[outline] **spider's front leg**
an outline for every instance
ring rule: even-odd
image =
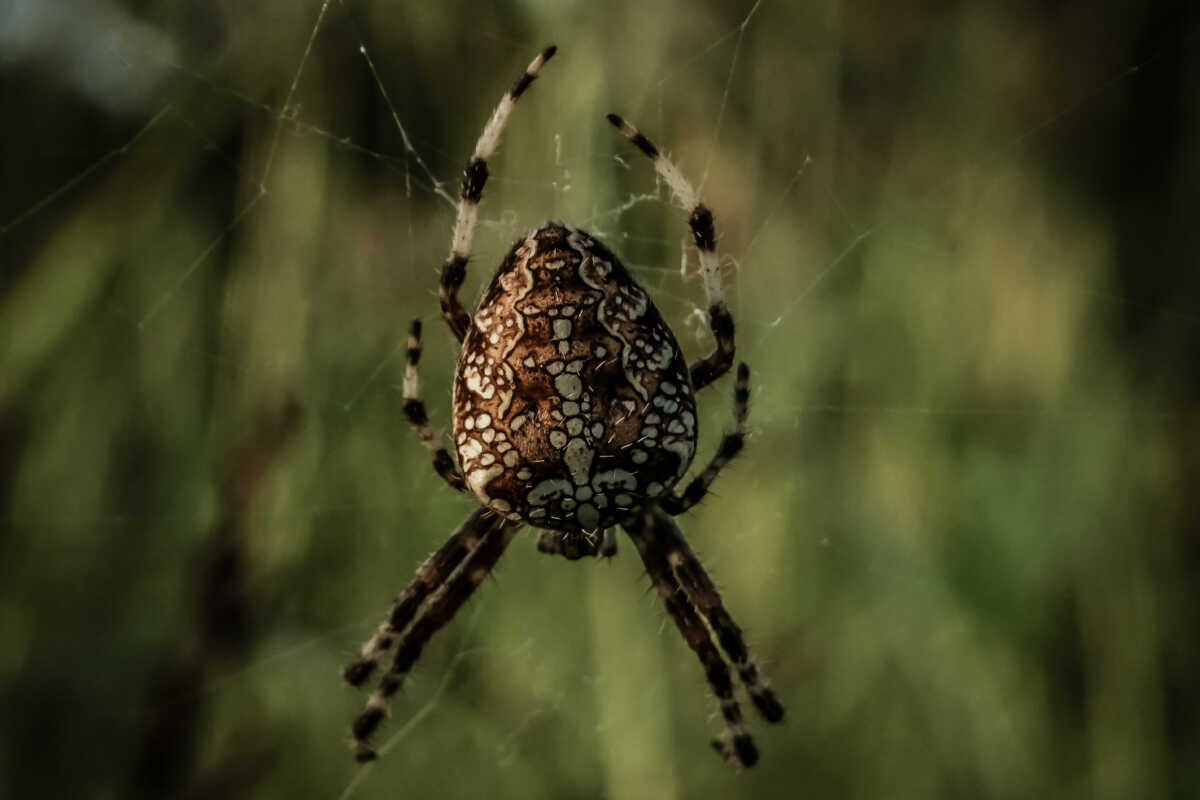
[[[716,237],[713,215],[710,209],[702,203],[696,190],[673,163],[643,134],[634,126],[616,114],[608,114],[607,119],[615,127],[653,162],[656,170],[689,215],[689,225],[698,251],[708,309],[709,324],[716,342],[716,348],[710,355],[691,364],[689,370],[693,388],[697,391],[717,380],[732,366],[735,353],[734,322],[726,304],[716,248]]]
[[[501,100],[478,139],[474,153],[464,172],[449,256],[442,269],[439,293],[443,317],[459,342],[463,341],[471,324],[471,317],[458,299],[457,293],[465,279],[466,270],[478,217],[478,206],[489,175],[487,161],[494,154],[502,131],[517,101],[537,76],[541,68],[555,53],[557,48],[551,44],[534,59]]]

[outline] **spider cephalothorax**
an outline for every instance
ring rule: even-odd
[[[542,529],[537,548],[573,559],[588,555],[611,557],[617,552],[613,526],[621,526],[631,537],[672,620],[704,666],[706,678],[718,700],[726,731],[712,744],[730,762],[751,767],[759,752],[745,729],[732,678],[735,673],[758,710],[770,723],[783,719],[784,707],[761,679],[739,628],[724,607],[718,592],[673,520],[704,497],[717,474],[744,446],[749,395],[749,368],[739,364],[734,394],[734,424],[705,468],[678,495],[672,490],[691,464],[696,446],[695,393],[724,375],[734,363],[734,325],[723,296],[712,215],[677,168],[631,125],[611,113],[607,119],[649,159],[688,214],[699,258],[716,350],[688,366],[674,336],[648,296],[611,252],[585,232],[560,223],[547,223],[516,244],[498,270],[472,318],[459,301],[490,158],[511,110],[556,48],[550,47],[534,60],[501,101],[483,131],[465,173],[449,258],[443,267],[440,291],[442,316],[462,345],[455,377],[453,434],[458,466],[429,421],[419,390],[420,322],[412,323],[404,384],[405,412],[430,452],[435,470],[455,490],[472,492],[482,504],[423,565],[395,601],[391,613],[343,674],[352,685],[362,685],[389,651],[394,659],[352,726],[352,749],[359,762],[376,757],[369,741],[430,637],[448,622],[496,564],[522,523]]]
[[[508,255],[484,295],[462,349],[454,385],[454,440],[465,481],[481,502],[511,520],[566,532],[598,532],[615,524],[677,483],[690,464],[695,451],[696,418],[688,371],[674,336],[649,298],[614,255],[585,232],[551,222],[528,235]]]

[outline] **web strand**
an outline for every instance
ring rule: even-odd
[[[762,0],[758,0],[737,28],[735,45],[726,77],[726,82],[717,114],[709,151],[703,172],[698,184],[698,192],[703,196],[718,144],[734,76],[746,30],[761,4]]]
[[[128,153],[147,133],[158,125],[172,110],[172,103],[166,103],[129,140],[122,145],[109,151],[23,212],[19,214],[0,227],[0,238],[4,237],[13,229],[21,225],[78,187],[92,175],[113,161]]]

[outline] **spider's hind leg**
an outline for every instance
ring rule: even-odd
[[[421,353],[421,320],[414,320],[411,324],[407,349],[406,368],[403,386],[404,412],[410,424],[417,432],[430,454],[435,471],[453,488],[459,491],[466,491],[465,482],[448,451],[443,444],[440,436],[430,422],[420,391],[419,364]]]
[[[741,766],[750,767],[758,761],[758,749],[744,727],[741,709],[735,697],[729,665],[713,643],[709,630],[694,604],[676,576],[668,559],[667,543],[659,533],[663,520],[674,525],[667,515],[647,509],[645,513],[624,523],[626,531],[634,542],[645,564],[647,572],[664,603],[669,614],[685,640],[701,661],[709,684],[717,698],[725,726],[723,735],[711,743],[726,760]]]
[[[520,527],[481,508],[463,525],[478,534],[478,542],[445,579],[430,598],[424,610],[396,642],[394,659],[390,668],[381,678],[377,688],[368,698],[363,710],[351,725],[351,749],[357,762],[364,763],[375,759],[376,754],[370,743],[370,738],[388,714],[392,697],[399,691],[425,646],[435,633],[449,622],[474,591],[491,572]]]
[[[710,326],[716,342],[716,349],[708,356],[693,363],[689,368],[693,388],[697,391],[718,379],[732,366],[735,352],[734,322],[726,304],[716,248],[716,236],[713,215],[710,209],[702,203],[696,190],[671,160],[664,155],[651,141],[634,126],[616,114],[608,114],[607,119],[612,124],[653,162],[656,170],[689,215],[688,222],[698,251],[707,303]]]
[[[654,509],[658,533],[668,561],[678,581],[692,602],[711,627],[722,649],[729,657],[753,703],[765,720],[774,724],[783,720],[785,712],[784,707],[762,678],[750,654],[742,631],[725,608],[719,592],[673,520],[660,509]]]
[[[361,647],[360,657],[343,668],[343,677],[353,686],[360,686],[371,676],[378,664],[408,626],[427,597],[439,589],[462,562],[478,546],[480,538],[495,524],[488,510],[481,507],[471,514],[438,550],[431,554],[419,567],[414,578],[396,598],[389,616],[367,642]]]

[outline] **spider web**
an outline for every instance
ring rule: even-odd
[[[1099,197],[1129,175],[1122,167],[1082,179],[1080,164],[1045,166],[1052,156],[1100,149],[1135,95],[1158,93],[1165,74],[1195,63],[1195,29],[1169,35],[1147,17],[1140,38],[1090,31],[1113,51],[1068,66],[1043,33],[983,12],[962,11],[952,35],[971,48],[1014,46],[955,79],[939,48],[897,76],[865,67],[857,48],[893,46],[879,30],[767,2],[708,8],[680,23],[663,10],[618,8],[585,24],[548,10],[522,30],[511,11],[433,13],[405,13],[387,4],[331,1],[216,13],[221,60],[180,45],[196,11],[165,4],[152,24],[114,4],[16,3],[0,13],[0,45],[20,87],[28,69],[55,73],[35,98],[82,97],[106,142],[69,170],[14,166],[1,227],[0,429],[9,515],[6,549],[24,532],[41,541],[8,569],[51,573],[46,589],[12,580],[8,609],[28,591],[33,612],[5,611],[3,636],[30,660],[3,665],[19,687],[47,661],[30,632],[49,595],[113,603],[135,622],[113,649],[132,653],[150,711],[192,722],[193,788],[234,784],[346,797],[390,793],[392,785],[554,796],[572,784],[615,795],[698,796],[731,791],[721,764],[704,764],[703,678],[645,588],[628,546],[610,567],[544,563],[520,538],[481,601],[435,639],[381,737],[382,764],[350,774],[335,743],[359,700],[339,691],[336,674],[420,560],[467,508],[440,492],[396,409],[408,317],[436,322],[436,273],[447,247],[461,164],[499,95],[553,29],[562,52],[518,107],[493,166],[465,297],[473,296],[514,239],[549,215],[590,229],[622,255],[695,357],[711,347],[683,217],[648,165],[599,119],[610,103],[663,145],[714,206],[741,354],[755,369],[751,448],[686,527],[794,711],[788,731],[755,729],[766,754],[757,796],[887,785],[915,794],[956,758],[923,758],[882,732],[865,740],[914,767],[880,767],[842,729],[874,724],[881,699],[896,721],[963,707],[964,786],[1016,791],[1042,788],[1093,768],[1078,752],[1042,764],[1035,746],[1072,727],[1018,690],[1036,676],[1048,694],[1070,677],[1029,667],[1030,641],[1067,632],[1091,647],[1112,633],[1183,624],[1162,609],[1180,580],[1166,553],[1132,550],[1141,518],[1170,528],[1180,511],[1172,430],[1195,430],[1196,280],[1165,268],[1139,282],[1117,265],[1188,257],[1154,241],[1149,220],[1105,221]],[[1125,749],[1127,760],[1090,778],[1106,788],[1172,780],[1173,747],[1129,743],[1155,722],[1114,712],[1092,724],[1090,747]],[[226,614],[209,639],[175,638],[181,619],[204,618],[189,596],[213,577],[246,584],[255,601]],[[1100,675],[1120,664],[1120,648],[1167,655],[1154,633],[1123,634],[1091,656]],[[727,421],[731,399],[723,384],[702,398],[705,454]],[[85,561],[111,547],[126,550],[113,565],[152,575],[123,590]],[[114,755],[137,751],[141,717],[104,705],[85,721],[133,730]],[[1196,106],[1155,96],[1138,107],[1176,115],[1139,133],[1196,125]],[[1119,583],[1145,598],[1138,608],[1110,608],[1091,593],[1124,562]],[[429,335],[425,385],[447,386],[454,348]],[[116,451],[95,463],[112,486],[95,488],[59,449]],[[255,487],[223,550],[210,542],[242,485]],[[899,52],[951,27],[929,17],[894,31]],[[249,576],[200,571],[190,560],[244,555]],[[923,673],[929,651],[978,681]],[[108,675],[68,692],[82,699],[125,684]],[[1145,699],[1157,685],[1137,671],[1124,688]],[[99,747],[31,728],[69,752]],[[427,391],[435,421],[445,422],[446,391]],[[146,778],[134,769],[128,777],[92,771],[101,786]],[[846,778],[822,762],[875,764]],[[268,731],[275,749],[229,744]],[[1103,517],[1111,528],[1092,546],[1083,537]],[[841,60],[863,70],[829,86]],[[1089,698],[1103,707],[1121,692],[1100,686]],[[1064,522],[1065,508],[1095,507],[1084,521]],[[204,665],[178,674],[173,663],[199,654]],[[899,677],[913,684],[908,694],[879,688]],[[1066,566],[1082,557],[1103,562],[1093,572]],[[1031,745],[997,745],[998,728]],[[997,609],[1026,590],[1030,607]],[[319,762],[288,778],[297,755]],[[140,611],[145,596],[161,600],[162,612]],[[645,13],[645,31],[619,27]]]

